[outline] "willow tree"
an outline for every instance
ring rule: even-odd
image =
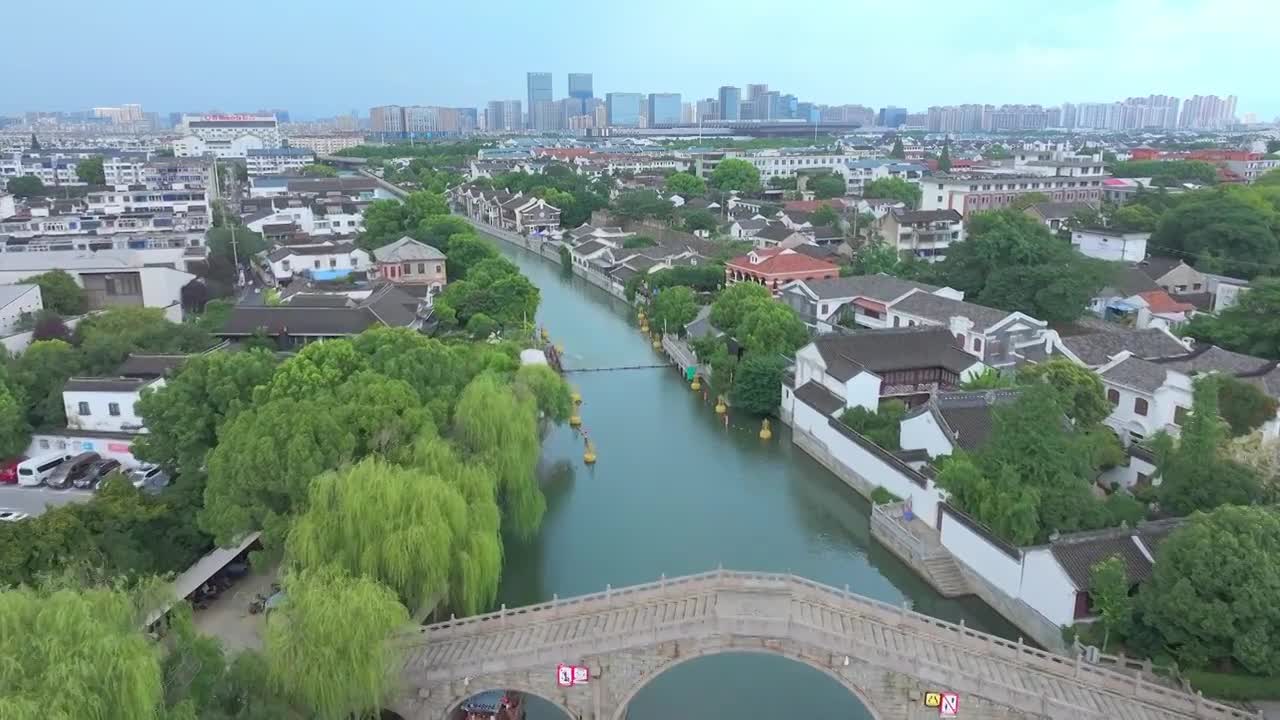
[[[396,689],[396,669],[401,653],[395,634],[409,626],[409,615],[392,590],[369,578],[354,578],[330,564],[318,569],[296,571],[285,578],[285,603],[268,619],[264,649],[273,686],[294,704],[307,709],[317,720],[346,720],[352,716],[359,718],[373,717]]]
[[[83,717],[101,720],[131,720],[156,717],[163,700],[159,655],[139,629],[141,617],[133,598],[121,591],[103,588],[47,591],[24,587],[0,591],[0,707],[0,717],[10,720]]]
[[[389,378],[373,371],[363,371],[356,374],[336,389],[335,396],[340,406],[344,425],[355,435],[356,457],[374,454],[391,459],[410,452],[413,440],[425,424],[431,422],[430,411],[422,406],[417,392],[406,381]]]
[[[437,436],[428,427],[414,444],[412,466],[438,477],[462,494],[467,508],[467,524],[455,541],[451,561],[448,601],[449,607],[459,614],[467,615],[479,613],[491,607],[496,597],[502,572],[503,550],[500,531],[501,517],[496,498],[496,475],[487,465],[465,462],[449,442]]]
[[[560,423],[567,421],[571,414],[573,405],[571,391],[568,385],[561,376],[545,365],[527,365],[520,368],[515,374],[515,386],[518,391],[524,392],[531,396],[540,411],[555,422]]]
[[[313,568],[333,562],[351,575],[371,578],[394,590],[403,604],[415,613],[433,608],[447,595],[452,571],[452,558],[469,521],[466,502],[461,492],[437,476],[418,469],[388,464],[370,457],[349,468],[323,475],[312,482],[307,511],[295,521],[289,534],[287,548],[291,561],[301,568]]]
[[[536,467],[540,452],[536,415],[536,402],[525,394],[513,392],[511,385],[495,374],[486,372],[475,378],[464,389],[455,409],[454,431],[463,448],[489,466],[496,475],[497,498],[507,529],[519,538],[531,538],[539,527],[546,508],[546,500],[537,482]]]

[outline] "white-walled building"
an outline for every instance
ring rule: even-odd
[[[796,281],[786,285],[780,299],[793,308],[804,321],[820,333],[832,333],[837,325],[847,327],[884,328],[889,326],[887,306],[916,290],[936,294],[956,300],[963,300],[963,292],[947,288],[942,288],[883,274],[818,280]]]
[[[115,215],[145,213],[156,213],[178,215],[208,215],[211,197],[207,187],[194,188],[160,189],[141,188],[134,186],[119,186],[87,194],[86,201],[89,212],[96,215]]]
[[[1162,430],[1177,437],[1186,416],[1192,409],[1192,382],[1189,376],[1156,363],[1136,357],[1127,351],[1123,351],[1096,371],[1103,382],[1107,398],[1113,409],[1105,421],[1126,444],[1146,440]]]
[[[980,448],[989,438],[993,429],[992,413],[996,407],[1014,402],[1021,395],[1017,389],[941,392],[932,394],[927,401],[912,409],[900,422],[900,446],[902,450],[925,450],[931,459],[950,455],[958,448],[972,452]]]
[[[184,270],[185,249],[145,251],[128,250],[72,251],[50,253],[21,253],[5,254],[0,266],[0,284],[17,282],[52,269],[64,269],[85,289],[90,311],[123,306],[139,306],[163,308],[169,320],[182,320],[181,289],[197,276]]]
[[[893,209],[882,217],[878,222],[881,233],[887,243],[892,243],[900,255],[908,255],[930,263],[944,259],[951,244],[964,241],[964,226],[962,216],[954,210],[910,211],[903,209]]]
[[[0,222],[16,214],[16,201],[13,195],[4,192],[0,192]]]
[[[33,283],[27,284],[0,285],[0,335],[7,335],[15,332],[24,321],[32,317],[43,308],[41,290],[39,285]]]
[[[174,156],[179,157],[195,157],[210,155],[220,158],[245,158],[251,149],[275,149],[282,145],[276,117],[272,115],[184,115],[181,124],[175,130],[181,137],[173,142]]]
[[[296,173],[304,167],[315,162],[315,153],[309,149],[293,147],[248,149],[245,158],[248,174],[252,176]]]
[[[145,388],[159,388],[165,384],[163,378],[146,379],[138,378],[75,377],[68,379],[62,392],[68,430],[144,434],[146,429],[136,406]]]
[[[1092,227],[1075,229],[1071,233],[1071,246],[1088,257],[1117,262],[1138,262],[1146,258],[1147,244],[1151,232],[1125,232],[1109,228]]]
[[[357,132],[348,134],[318,135],[292,135],[285,138],[289,147],[307,149],[318,155],[332,155],[341,150],[363,145],[363,136]]]
[[[875,180],[897,178],[913,183],[920,184],[928,169],[924,164],[899,160],[878,158],[847,159],[835,168],[837,172],[845,177],[848,194],[864,196],[866,184]]]
[[[329,273],[359,272],[369,270],[371,266],[369,253],[348,242],[309,245],[296,245],[279,247],[265,254],[265,259],[276,281],[281,282],[289,280],[295,276],[318,272]]]

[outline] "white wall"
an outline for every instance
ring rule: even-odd
[[[33,315],[43,308],[40,286],[34,284],[14,287],[27,287],[27,291],[0,309],[0,334],[8,334],[14,331],[24,315]]]
[[[132,439],[118,438],[106,438],[77,435],[72,431],[66,431],[60,434],[50,433],[34,433],[26,455],[30,457],[57,452],[65,452],[72,455],[90,451],[98,452],[103,458],[118,460],[125,467],[131,469],[142,463],[132,455]]]
[[[1060,626],[1073,624],[1076,591],[1066,573],[1048,548],[1025,549],[1021,593],[1022,600],[1054,624]]]
[[[917,416],[902,421],[900,425],[900,445],[904,450],[923,449],[927,451],[931,458],[952,454],[953,445],[945,432],[938,424],[932,412],[925,412]]]
[[[182,317],[181,304],[181,288],[196,278],[194,274],[169,268],[155,267],[145,267],[138,270],[142,284],[143,306],[150,307],[166,308],[166,317],[170,315],[175,305],[177,317],[180,321]]]
[[[845,383],[845,387],[842,392],[845,399],[846,407],[860,406],[874,412],[878,411],[881,386],[881,378],[866,370],[857,374]]]
[[[1100,475],[1100,479],[1104,484],[1118,483],[1125,488],[1131,488],[1138,482],[1138,474],[1141,473],[1152,479],[1156,479],[1156,466],[1138,457],[1128,456],[1128,465],[1120,465],[1105,471]]]
[[[1126,262],[1139,262],[1145,258],[1149,233],[1126,233],[1120,237],[1110,236],[1081,230],[1072,233],[1072,245],[1084,255],[1102,260]]]
[[[136,413],[135,406],[140,397],[138,392],[78,391],[63,391],[63,401],[69,430],[89,430],[103,432],[143,432],[143,419]],[[110,416],[109,411],[109,403],[116,403],[119,408],[119,416]],[[89,415],[79,414],[79,406],[82,402],[88,404]],[[151,387],[163,386],[163,381],[159,381]]]
[[[1002,551],[943,509],[944,517],[941,530],[941,544],[955,556],[996,587],[1012,597],[1018,597],[1021,591],[1022,567],[1020,559],[1014,559]]]

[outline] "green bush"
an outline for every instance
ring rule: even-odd
[[[1189,680],[1193,688],[1200,691],[1207,697],[1224,700],[1271,700],[1280,699],[1280,677],[1263,677],[1239,674],[1224,673],[1196,670],[1182,672],[1185,678]]]
[[[872,412],[860,407],[848,408],[840,417],[841,422],[885,450],[894,451],[900,449],[900,422],[906,413],[906,406],[901,401],[892,400],[884,403],[879,407],[877,412]]]
[[[902,499],[889,491],[882,486],[877,486],[872,492],[870,498],[873,504],[879,505],[900,502]]]

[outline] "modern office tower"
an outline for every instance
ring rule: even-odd
[[[541,131],[557,130],[563,128],[563,103],[551,100],[540,100],[530,107],[530,126],[534,129]]]
[[[583,114],[587,112],[589,105],[588,101],[593,98],[593,79],[591,73],[568,73],[568,97],[578,102],[575,114]]]
[[[549,101],[553,100],[552,79],[552,74],[548,72],[528,72],[527,77],[527,101],[531,122],[534,116],[534,111],[538,102]]]
[[[651,93],[648,98],[648,126],[653,127],[661,125],[679,124],[681,120],[681,93]]]
[[[636,93],[607,93],[606,98],[606,107],[607,125],[615,127],[639,127],[641,122],[642,94]]]
[[[696,103],[693,122],[704,122],[708,120],[724,119],[723,116],[720,101],[715,98],[707,98]]]
[[[720,113],[720,119],[736,121],[741,119],[741,89],[735,86],[723,86],[719,88],[718,102]]]
[[[370,108],[370,130],[375,133],[385,133],[402,134],[405,130],[403,108],[397,105],[390,105],[386,106],[379,106]]]
[[[746,87],[746,100],[756,102],[758,102],[762,96],[769,92],[768,84],[748,84]]]

